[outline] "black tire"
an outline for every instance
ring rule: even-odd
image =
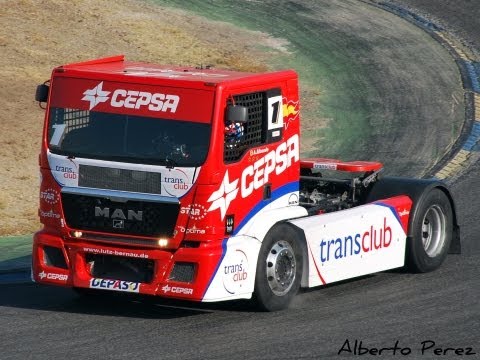
[[[406,266],[409,271],[423,273],[432,271],[438,268],[443,262],[448,252],[453,234],[453,215],[451,203],[447,196],[442,190],[435,188],[423,197],[415,213],[412,225],[412,237],[407,245],[407,257]]]
[[[255,282],[254,299],[257,305],[261,310],[268,311],[277,311],[287,308],[299,289],[302,275],[303,258],[299,240],[295,231],[292,227],[286,224],[277,224],[267,233],[260,249],[257,266]]]

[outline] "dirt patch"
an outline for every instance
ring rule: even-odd
[[[35,86],[48,78],[53,67],[61,64],[116,54],[125,54],[127,59],[177,65],[190,65],[211,64],[217,67],[249,71],[266,71],[269,52],[283,52],[283,40],[274,39],[263,33],[239,29],[226,23],[206,21],[202,18],[184,12],[132,0],[109,1],[87,0],[64,1],[60,0],[4,0],[0,2],[2,10],[0,14],[0,95],[3,106],[0,116],[0,223],[0,235],[29,233],[40,228],[37,215],[38,193],[38,163],[37,159],[44,113],[34,101]],[[268,51],[259,51],[260,45]]]

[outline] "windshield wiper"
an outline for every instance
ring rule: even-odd
[[[178,163],[174,160],[168,157],[164,158],[166,159],[163,159],[166,165],[167,170],[168,169],[172,169],[177,166],[178,166]]]

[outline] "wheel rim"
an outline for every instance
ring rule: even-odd
[[[296,275],[296,263],[294,251],[288,242],[283,240],[280,240],[275,243],[270,250],[266,260],[266,273],[269,286],[273,293],[278,296],[283,296],[290,290],[294,282]]]
[[[422,241],[424,249],[426,253],[429,257],[434,257],[440,253],[446,237],[446,216],[441,208],[437,205],[434,205],[429,208],[424,217],[422,224]]]

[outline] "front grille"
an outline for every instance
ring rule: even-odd
[[[192,283],[194,279],[195,269],[195,265],[194,263],[182,262],[176,262],[174,265],[173,269],[170,274],[169,279],[169,280],[188,283]]]
[[[89,272],[92,277],[128,281],[142,283],[149,283],[152,281],[154,274],[154,261],[149,259],[144,259],[116,256],[93,254],[85,254],[85,260],[88,265]]]
[[[161,194],[161,173],[122,169],[93,166],[80,164],[79,169],[79,186],[84,187],[134,192],[156,194]]]
[[[180,206],[178,202],[167,202],[144,200],[137,198],[129,199],[125,197],[119,198],[115,196],[110,196],[107,191],[103,191],[102,194],[82,194],[71,192],[67,192],[65,187],[61,195],[65,218],[68,226],[74,229],[96,231],[132,235],[137,235],[153,237],[172,237],[179,211]]]

